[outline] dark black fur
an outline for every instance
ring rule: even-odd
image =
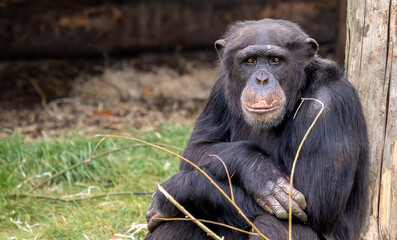
[[[231,27],[224,37],[230,45],[221,52],[221,76],[213,88],[207,106],[197,121],[193,132],[183,155],[197,164],[216,180],[226,193],[230,193],[225,171],[220,161],[208,155],[215,154],[224,160],[232,177],[234,193],[238,205],[263,233],[272,240],[287,239],[288,229],[287,221],[278,219],[265,211],[256,203],[253,190],[263,187],[269,179],[278,174],[290,174],[294,156],[305,133],[320,109],[319,104],[315,102],[305,102],[294,120],[293,115],[302,97],[311,97],[319,99],[325,103],[325,110],[312,130],[303,147],[295,170],[294,185],[306,198],[308,219],[305,224],[295,220],[293,226],[293,239],[341,239],[345,240],[358,239],[366,210],[368,171],[368,146],[366,126],[358,96],[349,82],[345,79],[344,74],[333,62],[314,56],[307,64],[303,60],[305,55],[310,55],[311,48],[302,44],[301,39],[308,37],[298,26],[287,21],[265,19],[260,21],[239,22]],[[250,126],[245,122],[238,104],[240,90],[236,90],[238,84],[233,82],[234,55],[236,51],[256,41],[249,33],[243,43],[235,39],[235,34],[248,26],[264,26],[287,28],[294,34],[285,42],[285,36],[275,36],[271,43],[292,51],[290,71],[283,73],[284,81],[281,86],[287,96],[287,107],[284,119],[278,126],[267,129],[260,129]],[[196,217],[226,223],[249,231],[250,227],[227,201],[203,175],[194,170],[192,166],[182,161],[179,173],[161,185],[167,190]],[[167,221],[160,224],[146,239],[170,239],[174,240],[211,239],[200,229],[190,222],[184,221]],[[221,227],[210,225],[208,226],[226,239],[260,239]],[[156,207],[167,216],[175,215],[175,208],[159,193],[155,194]]]

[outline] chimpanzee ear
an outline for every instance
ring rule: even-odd
[[[317,51],[319,46],[317,42],[312,38],[307,38],[306,37],[305,42],[307,46],[307,54],[308,60],[306,61],[310,62],[310,61],[315,55]]]
[[[220,58],[222,50],[226,45],[226,40],[222,39],[218,39],[220,40],[215,41],[214,45],[215,49],[217,52]]]

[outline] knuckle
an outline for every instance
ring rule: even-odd
[[[283,204],[285,207],[285,208],[289,210],[290,204],[288,200],[283,203]],[[296,211],[296,207],[293,203],[293,201],[291,205],[292,205],[292,212],[295,212]]]
[[[307,215],[303,212],[299,215],[297,215],[297,218],[303,222],[306,222],[307,220]]]
[[[284,192],[281,188],[277,187],[275,189],[274,187],[272,194],[275,196],[280,196],[284,195]]]
[[[289,217],[288,216],[287,212],[283,211],[275,211],[276,216],[281,219],[285,219]]]
[[[281,177],[277,179],[276,183],[281,186],[285,187],[289,187],[289,183],[285,178]]]
[[[147,212],[145,216],[148,221],[152,218],[153,214],[154,215],[152,210],[151,210]]]
[[[300,219],[301,219],[306,215],[302,212],[300,211],[296,213],[295,216]]]
[[[277,214],[281,214],[286,213],[285,209],[283,207],[279,206],[275,206],[274,209],[274,210]]]
[[[295,201],[302,207],[305,208],[306,206],[306,202],[305,198],[303,194],[299,192],[296,193],[292,195],[292,196]]]
[[[269,203],[271,202],[266,199],[268,198],[260,198],[262,199],[258,199],[256,200],[259,206],[262,206],[260,207],[265,208],[267,206],[272,205]]]
[[[270,192],[265,190],[266,191],[262,191],[258,193],[255,197],[255,198],[259,203],[259,201],[262,202],[267,202],[270,195]]]
[[[304,213],[303,212],[300,208],[293,208],[292,211],[293,215],[300,216]]]
[[[154,200],[156,196],[156,192],[154,192],[151,197],[152,199],[153,200]]]
[[[297,199],[297,200],[304,201],[305,201],[305,198],[303,194],[296,190],[297,191],[293,193],[293,197]]]
[[[270,206],[266,205],[263,206],[263,207],[269,214],[274,215],[274,211],[272,210]]]

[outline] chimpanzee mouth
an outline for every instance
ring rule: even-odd
[[[244,103],[242,104],[246,111],[259,114],[264,113],[266,113],[274,111],[280,109],[284,105],[280,104],[274,106],[268,107],[249,107]]]
[[[257,128],[264,129],[268,129],[277,126],[283,120],[285,113],[285,106],[283,100],[276,105],[269,107],[255,107],[255,108],[247,106],[243,101],[242,105],[243,115],[246,122],[251,126]]]

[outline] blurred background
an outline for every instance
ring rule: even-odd
[[[97,133],[100,129],[123,131],[130,128],[151,130],[164,122],[191,122],[203,108],[211,87],[217,78],[216,63],[217,57],[212,44],[222,36],[227,26],[235,21],[268,18],[288,19],[301,25],[306,32],[317,40],[320,46],[319,54],[324,57],[330,57],[342,65],[344,61],[346,0],[203,0],[199,1],[187,0],[111,0],[0,0],[0,116],[1,136],[6,136],[15,131],[34,138],[43,134],[56,135],[67,128],[83,133]]]
[[[136,137],[162,146],[181,155],[195,120],[207,101],[211,87],[217,79],[217,56],[212,44],[223,35],[228,25],[236,21],[269,18],[287,19],[296,22],[320,44],[319,55],[333,59],[340,64],[344,62],[346,0],[125,0],[0,0],[0,235],[5,239],[143,239],[147,232],[145,214],[158,183],[162,183],[178,171],[180,160],[176,157],[131,141],[109,138],[103,142],[93,136],[102,133]]]

